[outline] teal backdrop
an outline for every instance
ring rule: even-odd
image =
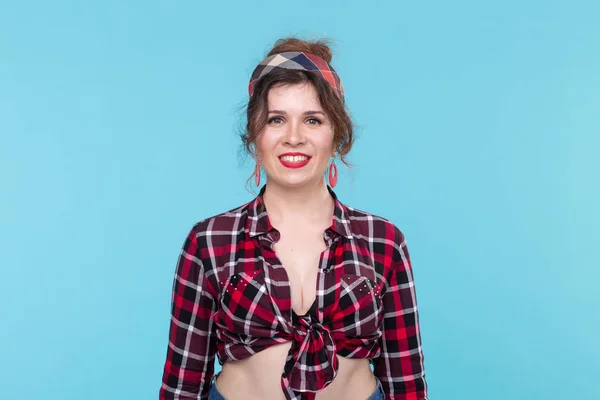
[[[250,201],[252,164],[239,149],[247,82],[253,69],[278,37],[331,38],[335,65],[345,85],[348,105],[358,126],[358,138],[350,157],[353,169],[341,166],[337,193],[344,203],[391,219],[405,233],[413,261],[430,398],[437,400],[527,400],[600,399],[600,277],[599,248],[600,8],[599,1],[379,1],[367,2],[321,1],[287,2],[114,1],[25,1],[0,4],[0,399],[157,399],[166,352],[172,279],[179,249],[194,222]]]

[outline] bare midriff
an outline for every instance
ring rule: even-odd
[[[281,385],[281,376],[283,372],[286,358],[292,342],[288,342],[272,346],[244,360],[238,361],[228,361],[222,366],[222,370],[217,379],[217,387],[220,393],[228,400],[285,400]],[[338,355],[339,366],[336,378],[326,387],[316,394],[316,400],[366,400],[375,390],[377,381],[372,373],[368,359],[350,359]]]

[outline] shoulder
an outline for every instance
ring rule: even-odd
[[[188,253],[193,251],[195,255],[207,271],[212,270],[215,264],[218,264],[221,257],[231,251],[231,246],[238,244],[245,236],[246,223],[250,202],[244,204],[220,213],[212,215],[195,222],[189,231],[185,246]]]
[[[245,223],[247,218],[250,202],[248,202],[236,207],[207,217],[194,223],[192,231],[199,243],[207,240],[207,238],[217,238],[221,236],[230,236],[242,233],[245,228]]]
[[[356,240],[369,242],[378,253],[391,254],[394,261],[403,257],[403,253],[406,252],[406,241],[404,233],[399,226],[386,217],[369,212],[347,205],[345,205],[347,216],[352,234]]]
[[[404,233],[398,226],[387,218],[371,213],[351,207],[346,206],[352,232],[353,236],[358,243],[358,247],[368,249],[374,261],[382,266],[381,275],[386,277],[386,292],[390,282],[397,282],[408,283],[411,279],[411,273],[412,267]]]

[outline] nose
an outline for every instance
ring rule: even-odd
[[[305,141],[302,124],[299,122],[294,121],[289,123],[287,125],[284,137],[285,144],[292,146],[296,146],[304,143]]]

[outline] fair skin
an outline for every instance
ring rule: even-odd
[[[334,153],[333,128],[318,99],[317,93],[311,83],[297,85],[275,87],[270,90],[268,98],[269,116],[267,125],[257,138],[256,154],[267,176],[268,183],[264,195],[264,199],[272,225],[279,230],[281,237],[273,248],[286,271],[290,282],[292,298],[292,307],[298,315],[307,313],[315,299],[319,260],[326,247],[323,234],[332,222],[334,203],[327,190],[324,174]],[[288,342],[270,347],[242,361],[230,361],[224,364],[217,380],[217,387],[227,400],[261,400],[266,399],[285,400],[281,387],[281,375],[292,342]],[[338,356],[339,365],[338,374],[332,383],[317,394],[316,400],[365,400],[375,390],[376,382],[367,359],[351,359]],[[310,156],[309,163],[300,168],[288,168],[283,165],[278,156],[288,152],[299,152]]]

